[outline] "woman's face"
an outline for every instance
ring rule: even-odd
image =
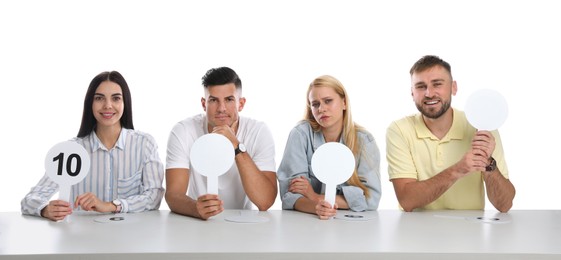
[[[308,99],[310,103],[310,108],[315,119],[320,125],[324,129],[338,128],[342,128],[343,124],[343,113],[346,108],[345,100],[335,92],[335,90],[330,87],[313,87],[309,93]]]
[[[124,108],[123,96],[121,88],[117,83],[109,81],[103,81],[98,87],[95,92],[92,105],[92,110],[95,118],[97,122],[97,127],[105,127],[120,126],[120,120],[122,116]]]

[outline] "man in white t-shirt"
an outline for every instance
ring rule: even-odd
[[[277,194],[276,165],[274,160],[275,154],[274,142],[271,132],[263,122],[248,118],[239,116],[247,100],[242,96],[242,86],[241,81],[235,71],[227,67],[209,69],[202,79],[205,96],[201,100],[202,107],[206,113],[193,116],[177,123],[171,131],[168,142],[166,164],[166,189],[165,198],[171,211],[180,214],[205,219],[220,213],[225,209],[251,209],[253,203],[261,211],[267,210],[274,204]],[[207,194],[206,187],[206,177],[195,171],[191,171],[190,156],[190,150],[194,142],[200,137],[209,133],[215,133],[223,135],[230,140],[235,148],[235,165],[226,173],[219,177],[218,194]]]

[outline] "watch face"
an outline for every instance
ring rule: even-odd
[[[121,201],[119,200],[114,200],[112,203],[117,206],[120,205],[121,205]]]
[[[491,157],[491,161],[489,165],[487,166],[486,166],[485,170],[488,172],[494,171],[496,168],[496,163],[495,159]]]
[[[240,151],[242,152],[246,152],[246,148],[244,144],[240,143],[239,144],[238,146]]]

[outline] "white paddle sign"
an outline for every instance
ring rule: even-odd
[[[482,89],[473,93],[466,102],[465,112],[467,119],[472,126],[479,130],[484,130],[491,131],[496,130],[505,122],[508,115],[508,105],[506,99],[497,91],[489,89]]]
[[[336,186],[348,180],[353,174],[355,167],[355,159],[353,154],[348,147],[340,143],[334,142],[330,142],[322,145],[315,151],[312,157],[311,165],[314,175],[322,182],[326,185],[325,190],[325,200],[330,203],[333,208],[336,196]]]
[[[234,149],[232,143],[224,136],[219,134],[211,133],[199,137],[194,143],[190,152],[190,157],[191,163],[194,169],[201,174],[207,177],[207,194],[218,194],[218,177],[228,171],[232,166],[234,162]]]
[[[71,141],[66,141],[57,144],[50,149],[47,154],[45,160],[45,168],[47,176],[52,180],[59,185],[59,199],[65,201],[72,203],[70,195],[71,186],[80,182],[89,174],[90,168],[90,157],[87,151],[78,143]]]

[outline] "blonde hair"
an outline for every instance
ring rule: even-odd
[[[346,109],[343,112],[343,131],[342,136],[345,144],[352,152],[357,160],[362,145],[358,142],[357,131],[364,129],[352,120],[350,101],[346,91],[342,83],[332,76],[324,75],[313,80],[309,85],[306,96],[306,110],[304,118],[305,121],[309,122],[313,130],[317,132],[321,130],[321,125],[314,119],[308,98],[311,91],[314,87],[328,87],[334,90],[344,101],[346,105]],[[354,172],[346,183],[350,185],[358,187],[362,189],[366,197],[369,197],[369,191],[358,176],[356,166],[355,167]]]

